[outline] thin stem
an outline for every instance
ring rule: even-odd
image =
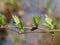
[[[23,34],[32,33],[43,33],[54,32],[60,32],[60,30],[52,30],[40,29],[40,28],[36,30],[41,30],[39,32],[35,31],[27,32],[23,32],[12,29],[10,29],[10,30],[19,34]]]
[[[14,30],[10,30],[15,32],[17,32],[15,33],[22,34],[33,33],[42,33],[53,32],[60,32],[60,30],[52,30],[54,31],[50,30],[46,31],[48,30],[36,32],[36,31],[27,32],[23,32]]]
[[[32,33],[42,33],[53,32],[60,32],[60,28],[59,30],[51,30],[40,28],[36,29],[40,31],[37,32],[37,31],[25,32],[21,32],[19,29],[18,32],[15,28],[14,30],[14,27],[10,26],[3,26],[5,27],[0,27],[1,28],[6,28],[8,30],[15,32],[19,34],[23,34]],[[31,27],[23,27],[29,29],[29,28],[33,28]]]

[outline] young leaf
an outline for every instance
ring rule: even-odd
[[[21,32],[24,32],[24,29],[22,24],[20,23],[15,26],[21,30]]]
[[[5,25],[6,23],[4,19],[6,18],[1,14],[0,15],[0,23],[1,25]]]
[[[41,15],[39,18],[38,16],[38,23],[41,21],[42,17]]]
[[[37,22],[38,24],[38,18],[37,20],[36,16],[33,16],[34,25],[37,26],[38,26]]]
[[[52,23],[52,19],[49,17],[47,16],[49,15],[45,15],[45,23],[43,23],[43,26],[50,28],[48,29],[53,29],[53,27],[54,27]]]
[[[37,27],[39,25],[39,21],[40,22],[42,17],[41,16],[37,18],[35,17],[37,16],[33,16],[34,25]]]
[[[45,23],[43,23],[43,26],[47,27],[49,30],[56,30],[57,28],[58,27],[54,24],[56,20],[57,19],[53,19],[49,17],[47,16],[49,15],[45,15]],[[57,34],[57,32],[49,32],[52,34]]]
[[[50,25],[52,25],[52,19],[46,15],[45,16],[45,21]]]
[[[20,21],[18,17],[17,16],[13,16],[14,22],[15,20],[16,25],[20,23]]]
[[[45,22],[44,24],[43,22],[43,26],[48,27],[46,28],[50,28],[50,25],[49,24]]]
[[[24,30],[23,25],[21,21],[22,20],[18,20],[20,19],[16,16],[13,16],[13,18],[16,24],[17,29],[18,27],[23,33]]]
[[[41,16],[37,18],[35,17],[37,16],[33,16],[33,19],[35,27],[32,27],[31,31],[33,31],[37,29],[38,29],[39,22],[40,22],[42,17]]]

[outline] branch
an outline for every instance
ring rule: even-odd
[[[24,32],[14,30],[10,30],[13,31],[19,34],[23,34],[34,33],[43,33],[54,32],[60,32],[60,30],[46,30],[42,29],[38,32],[39,31],[36,31]],[[37,30],[39,30],[38,28]]]
[[[40,31],[34,31],[26,32],[22,32],[19,30],[14,29],[14,27],[12,26],[6,26],[2,27],[4,26],[0,27],[1,28],[6,28],[8,30],[15,32],[19,34],[23,34],[32,33],[44,33],[55,32],[60,32],[60,28],[59,30],[50,30],[41,28],[35,29]],[[23,27],[29,29],[29,28],[33,28],[31,27]]]
[[[34,33],[43,33],[54,32],[60,32],[60,28],[59,30],[51,30],[40,28],[36,29],[39,30],[38,32],[36,31],[24,32],[19,31],[15,30],[12,28],[10,28],[10,30],[15,32],[19,34],[23,34]],[[29,29],[29,28],[33,28],[31,27],[23,27]]]

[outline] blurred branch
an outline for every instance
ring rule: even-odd
[[[22,34],[33,33],[43,33],[54,32],[60,32],[60,30],[50,30],[42,29],[38,29],[36,30],[41,30],[37,32],[37,31],[25,32],[18,31],[14,30],[10,30],[15,32],[17,32],[15,33]]]
[[[56,30],[51,30],[40,28],[36,29],[40,31],[34,31],[26,32],[22,32],[18,30],[18,31],[13,28],[15,27],[7,26],[2,27],[4,26],[0,27],[1,28],[6,28],[8,30],[15,32],[19,34],[23,34],[32,33],[43,33],[54,32],[60,32],[60,29]],[[31,27],[24,27],[28,29],[31,28],[33,27]]]

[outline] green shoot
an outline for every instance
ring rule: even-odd
[[[51,18],[47,15],[45,15],[45,23],[43,23],[43,26],[47,27],[49,30],[56,30],[57,28],[58,27],[54,24],[56,20]],[[51,32],[52,34],[56,34],[56,32]]]
[[[34,25],[37,27],[38,27],[39,23],[40,22],[42,17],[41,16],[37,18],[35,17],[37,16],[33,16]]]
[[[17,28],[18,28],[22,31],[20,32],[24,32],[24,30],[23,25],[21,21],[17,16],[13,16],[13,18]]]
[[[38,29],[39,23],[40,22],[42,17],[41,16],[37,18],[35,17],[37,16],[33,16],[34,27],[32,27],[31,31],[33,31],[37,29]]]
[[[0,16],[0,25],[5,25],[6,24],[5,19],[5,18],[1,13]]]

